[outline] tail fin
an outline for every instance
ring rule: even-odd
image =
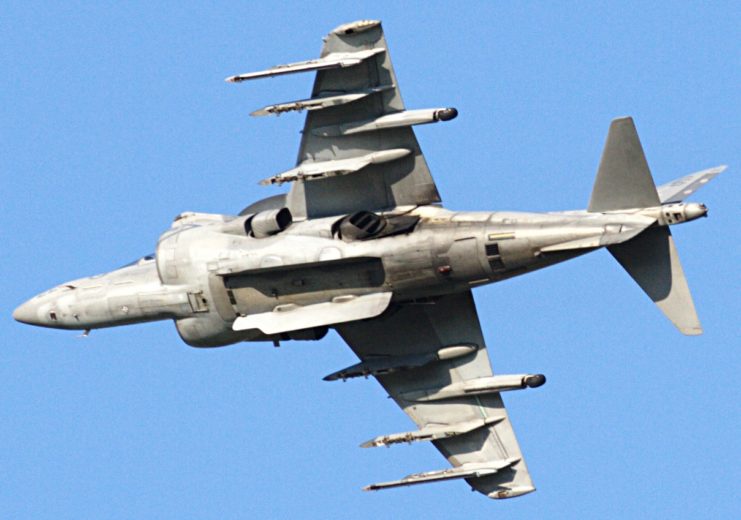
[[[587,211],[592,212],[601,212],[635,208],[659,206],[660,202],[632,117],[625,117],[613,120],[610,127]]]

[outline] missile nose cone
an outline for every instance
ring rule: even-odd
[[[40,325],[40,320],[38,314],[38,307],[35,302],[29,300],[16,308],[12,315],[15,320],[22,323],[33,325]]]
[[[435,120],[446,121],[451,120],[457,117],[458,113],[458,109],[450,107],[452,108],[447,108],[440,110],[435,113]]]
[[[546,381],[545,375],[541,374],[537,374],[528,376],[524,379],[524,383],[527,387],[532,388],[536,388],[543,385]]]

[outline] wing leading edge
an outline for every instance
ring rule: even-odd
[[[383,315],[373,319],[336,325],[336,329],[365,365],[402,409],[417,424],[418,431],[380,436],[365,443],[364,447],[387,445],[400,442],[431,441],[454,467],[410,475],[399,480],[368,485],[365,489],[370,490],[452,479],[464,479],[476,490],[492,498],[508,498],[535,491],[534,487],[500,395],[501,391],[541,385],[544,380],[543,376],[493,376],[471,291],[438,298],[434,303],[393,304]],[[431,359],[437,356],[436,362],[410,363],[414,359]],[[405,363],[395,364],[393,358],[404,358]]]

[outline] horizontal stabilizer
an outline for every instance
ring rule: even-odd
[[[306,110],[311,111],[341,105],[359,100],[372,94],[389,90],[394,88],[393,84],[360,90],[353,92],[333,93],[300,100],[276,104],[267,106],[255,111],[250,114],[252,116],[279,115],[285,112]]]
[[[470,478],[475,478],[492,475],[503,469],[510,467],[518,462],[520,458],[510,458],[505,460],[485,462],[481,463],[471,463],[448,469],[412,474],[398,480],[371,484],[362,489],[368,491],[440,481],[455,479]]]
[[[392,444],[439,440],[465,434],[480,428],[503,421],[506,418],[502,416],[483,419],[479,419],[456,424],[438,425],[428,426],[419,430],[415,431],[391,434],[377,437],[361,444],[362,448],[376,447],[381,446],[388,446]]]
[[[588,208],[588,212],[602,212],[638,208],[654,207],[660,205],[659,198],[632,118],[624,117],[612,121],[604,148]]]
[[[345,175],[356,172],[372,164],[379,164],[397,160],[410,154],[412,150],[400,148],[373,152],[357,157],[329,161],[305,162],[297,167],[261,181],[261,185],[279,184],[296,181],[301,179],[310,180],[334,176]]]
[[[238,317],[234,322],[232,328],[236,331],[252,329],[257,329],[268,335],[330,325],[374,317],[380,315],[388,306],[392,296],[392,292],[381,292],[358,296],[350,295],[335,297],[332,301],[303,306],[292,304],[278,305],[273,311],[245,316]]]
[[[325,57],[316,59],[303,61],[277,66],[261,71],[236,75],[228,77],[225,81],[233,83],[262,78],[294,73],[322,70],[336,68],[344,68],[360,64],[362,61],[385,51],[384,47],[364,50],[351,52],[339,52],[327,54]]]
[[[659,308],[684,335],[700,335],[702,330],[673,239],[668,227],[656,227],[649,229],[630,241],[609,247],[609,251]]]
[[[724,164],[716,167],[700,171],[680,178],[660,186],[657,189],[660,200],[662,204],[681,202],[691,195],[727,168]]]

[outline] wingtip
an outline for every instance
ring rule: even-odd
[[[347,36],[357,33],[366,31],[382,24],[380,20],[363,19],[343,24],[333,29],[329,34],[340,34]]]
[[[687,336],[697,336],[702,335],[704,331],[703,331],[702,327],[685,327],[679,329],[681,333]]]
[[[633,117],[628,115],[623,115],[625,116],[619,116],[612,119],[612,123],[628,122],[627,121],[633,122]]]
[[[487,494],[488,497],[494,499],[504,499],[517,497],[526,494],[536,491],[536,488],[533,486],[516,486],[511,488],[504,488]]]

